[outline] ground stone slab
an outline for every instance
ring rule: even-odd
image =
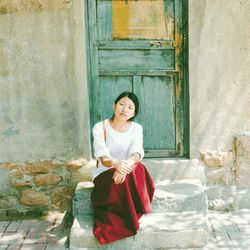
[[[183,248],[201,247],[207,244],[209,237],[208,228],[206,218],[202,213],[196,211],[194,212],[168,213],[153,213],[145,215],[140,219],[140,228],[135,236],[126,238],[104,246],[101,246],[94,237],[92,232],[93,228],[93,218],[90,216],[78,216],[74,221],[70,235],[70,250],[97,249],[108,249],[112,250],[117,249],[148,249],[160,249]]]

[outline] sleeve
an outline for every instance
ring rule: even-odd
[[[140,159],[141,161],[144,156],[143,141],[143,129],[141,125],[139,125],[135,132],[135,133],[131,146],[129,150],[129,156],[130,156],[135,153],[139,153],[141,157]]]
[[[107,157],[111,158],[110,153],[110,151],[106,144],[105,140],[104,139],[104,133],[103,129],[102,122],[98,123],[93,127],[93,134],[94,142],[93,140],[94,156],[97,158],[99,158],[103,156],[107,156]]]

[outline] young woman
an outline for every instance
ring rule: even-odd
[[[139,110],[139,103],[136,95],[130,92],[124,92],[118,96],[113,105],[114,113],[111,118],[96,124],[93,129],[94,145],[94,154],[98,161],[98,165],[95,169],[93,173],[94,188],[91,196],[94,212],[95,220],[93,233],[101,244],[105,244],[130,236],[135,235],[139,227],[139,220],[142,215],[151,211],[151,207],[154,191],[154,184],[152,179],[144,165],[140,162],[144,155],[143,144],[143,131],[141,125],[133,121]]]

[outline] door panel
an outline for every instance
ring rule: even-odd
[[[175,0],[152,0],[154,1],[144,0],[96,0],[96,20],[98,36],[98,41],[117,40],[156,40],[167,40],[174,39],[175,23]]]
[[[111,70],[109,69],[116,70],[158,70],[165,69],[173,70],[175,67],[175,51],[173,50],[143,50],[128,50],[120,49],[112,50],[105,49],[107,50],[99,50],[99,69],[102,70]]]
[[[141,106],[141,111],[137,119],[143,125],[146,132],[146,136],[144,138],[144,146],[148,151],[157,150],[175,150],[175,95],[174,82],[173,77],[159,76],[141,76],[141,83],[137,85],[134,92],[136,93],[139,99]]]
[[[122,91],[132,91],[138,96],[140,103],[140,110],[136,120],[144,127],[144,146],[147,157],[166,157],[185,156],[188,152],[188,115],[187,58],[187,44],[185,38],[187,34],[187,0],[88,0],[88,24],[90,43],[90,62],[91,82],[90,89],[92,105],[91,126],[103,119],[110,118],[113,112],[112,107],[115,99]]]

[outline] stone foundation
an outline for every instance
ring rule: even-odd
[[[4,163],[0,164],[1,183],[0,188],[0,215],[16,214],[32,212],[45,212],[48,210],[71,211],[71,201],[76,186],[79,181],[83,180],[86,173],[82,174],[81,169],[87,168],[87,160],[83,159],[80,159],[75,161],[67,162],[40,161],[36,162],[25,162],[24,164]]]
[[[222,210],[224,211],[233,210],[237,208],[250,208],[250,136],[250,132],[245,132],[235,137],[234,144],[234,149],[229,151],[217,150],[209,150],[201,152],[201,157],[206,167],[206,191],[208,198],[209,209],[216,210]]]
[[[218,150],[208,150],[201,152],[201,158],[205,164],[206,182],[206,192],[208,199],[208,205],[209,209],[213,210],[226,211],[235,209],[234,199],[235,191],[235,173],[234,160],[235,158],[232,150],[228,151]]]
[[[238,188],[250,188],[250,132],[246,132],[239,135],[235,138],[236,161],[236,184]]]

